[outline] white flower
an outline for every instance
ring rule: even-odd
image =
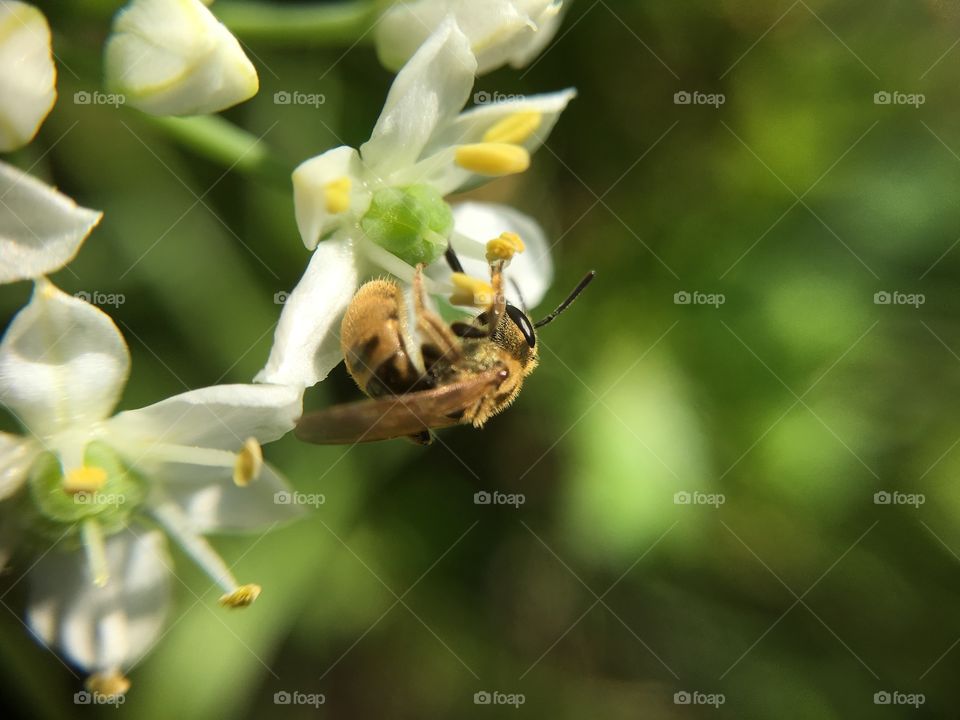
[[[571,90],[489,104],[462,112],[472,88],[476,64],[466,37],[450,19],[420,49],[396,77],[371,138],[358,150],[340,146],[302,163],[293,174],[296,217],[302,240],[314,254],[301,280],[285,303],[268,363],[255,380],[304,387],[320,382],[340,360],[338,324],[362,277],[383,270],[410,282],[416,263],[429,264],[441,258],[449,243],[466,258],[484,259],[486,241],[497,237],[520,217],[516,212],[501,217],[503,227],[487,237],[470,225],[471,217],[458,219],[443,197],[451,193],[469,189],[496,177],[522,172],[529,166],[530,154],[542,144],[575,92]],[[545,267],[533,267],[536,278],[526,300],[532,307],[544,293]],[[546,248],[540,228],[531,220],[524,218],[525,240]],[[433,283],[427,289],[436,292],[447,288]],[[488,221],[498,208],[490,207],[484,216]],[[514,273],[523,286],[524,276]]]
[[[32,278],[54,272],[73,258],[84,240],[101,219],[103,213],[77,206],[75,202],[52,188],[10,165],[0,162],[0,283]]]
[[[28,431],[24,437],[0,433],[0,509],[8,526],[13,516],[53,546],[30,572],[34,595],[27,614],[32,628],[42,640],[57,647],[74,663],[93,672],[90,687],[108,695],[126,688],[122,673],[148,649],[164,623],[171,567],[163,534],[148,528],[159,527],[185,550],[224,591],[221,603],[235,607],[249,604],[260,591],[257,585],[240,585],[202,535],[213,531],[252,530],[287,520],[298,514],[297,506],[275,502],[275,493],[288,491],[285,482],[263,459],[259,445],[288,433],[301,411],[301,393],[291,388],[268,385],[224,385],[190,391],[144,408],[111,415],[129,372],[129,352],[121,335],[107,314],[40,279],[30,303],[15,317],[0,344],[0,401]],[[17,538],[3,537],[0,557],[6,557]]]
[[[30,142],[55,103],[56,97],[56,70],[52,56],[50,28],[43,14],[34,6],[15,0],[1,0],[0,5],[0,152],[12,151]]]
[[[157,115],[191,115],[218,112],[244,101],[255,95],[260,86],[257,73],[236,39],[199,0],[134,0],[117,15],[105,52],[106,83],[113,90],[124,95],[128,103],[146,112]]]
[[[392,71],[401,67],[417,50],[446,17],[453,16],[468,38],[478,61],[477,74],[483,74],[508,64],[516,68],[524,67],[543,50],[556,33],[562,19],[562,0],[438,0],[417,0],[395,4],[389,8],[376,26],[375,43],[381,62]]]

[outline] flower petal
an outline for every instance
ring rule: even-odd
[[[517,47],[510,58],[510,65],[517,69],[525,67],[544,50],[553,38],[562,23],[564,12],[564,4],[562,0],[552,0],[533,18],[536,28],[521,46]]]
[[[302,411],[302,390],[294,387],[275,385],[234,384],[213,386],[185,392],[146,407],[117,414],[106,423],[107,433],[123,441],[152,442],[239,451],[245,440],[252,437],[262,444],[278,439],[291,430]]]
[[[424,153],[423,164],[428,167],[435,164],[430,163],[431,155],[447,153],[454,146],[482,142],[486,132],[496,124],[520,113],[540,113],[540,121],[535,130],[520,144],[532,154],[545,142],[564,109],[576,95],[576,90],[571,88],[561,91],[478,105],[460,114],[455,121],[440,130],[430,141]],[[490,179],[479,177],[450,163],[442,163],[443,175],[432,179],[444,194],[467,189]]]
[[[371,172],[385,179],[396,170],[410,165],[416,161],[435,130],[448,124],[466,104],[473,85],[476,62],[466,37],[452,20],[446,20],[417,52],[396,76],[371,137],[360,149],[361,156]]]
[[[322,237],[344,222],[346,211],[331,212],[328,195],[330,184],[346,179],[350,186],[346,191],[350,200],[349,207],[350,217],[363,212],[365,203],[369,203],[369,197],[363,197],[366,192],[361,178],[362,166],[357,150],[343,145],[305,161],[292,174],[296,220],[303,241],[308,250],[314,250]]]
[[[179,506],[193,532],[203,534],[214,532],[253,531],[264,530],[275,524],[287,522],[303,515],[303,507],[283,501],[292,497],[290,485],[268,464],[264,465],[258,478],[245,487],[239,487],[233,482],[229,469],[184,465],[170,463],[163,466],[154,478],[162,484],[162,494]]]
[[[299,283],[286,299],[277,328],[268,362],[256,377],[254,381],[290,385],[303,389],[319,382],[342,360],[339,337],[340,321],[358,286],[359,272],[352,241],[346,237],[326,240],[317,247]]]
[[[14,150],[30,142],[55,103],[56,97],[56,70],[52,56],[50,27],[41,11],[31,5],[15,0],[8,0],[0,4],[0,116],[0,151],[6,152]]]
[[[54,272],[62,267],[74,257],[83,241],[102,218],[102,213],[78,206],[74,201],[53,188],[8,164],[0,162],[0,283],[33,278]]]
[[[25,438],[10,434],[0,432],[0,501],[12,495],[23,485],[38,449],[36,444]]]
[[[71,426],[89,424],[104,419],[114,407],[125,384],[129,373],[129,352],[122,336],[109,316],[88,303],[65,294],[46,280],[38,280],[30,303],[15,316],[0,344],[0,403],[13,411],[32,433],[41,437]]]
[[[467,274],[482,279],[489,276],[489,267],[485,257],[485,243],[505,232],[513,232],[520,236],[526,246],[524,252],[517,254],[506,269],[506,295],[515,306],[532,309],[541,302],[553,279],[553,266],[549,243],[540,225],[532,218],[508,206],[490,203],[464,202],[454,206],[455,231],[450,243],[458,255]],[[437,263],[426,272],[438,282],[446,282],[451,274],[449,268]],[[520,287],[523,297],[516,291],[514,283]]]
[[[478,61],[477,74],[481,75],[510,63],[517,67],[531,59],[545,47],[559,26],[561,2],[553,0],[486,0],[482,3],[471,0],[416,0],[392,5],[385,13],[375,29],[375,42],[379,58],[384,65],[392,70],[398,70],[427,39],[448,13],[452,15],[469,40]]]
[[[151,648],[163,627],[170,601],[170,582],[172,562],[168,555],[164,535],[156,530],[141,532],[128,529],[107,539],[106,546],[109,579],[105,587],[97,587],[90,580],[83,551],[63,552],[58,548],[46,554],[30,572],[31,596],[27,611],[28,623],[35,634],[44,642],[59,649],[69,660],[84,668],[100,672],[130,666]]]
[[[124,95],[131,105],[154,115],[188,115],[218,112],[244,101],[255,95],[259,88],[258,74],[236,39],[199,0],[134,0],[117,15],[105,52],[105,71],[107,85]]]

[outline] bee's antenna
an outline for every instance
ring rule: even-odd
[[[509,280],[520,301],[522,310],[528,315],[528,309],[519,284],[512,276]]]
[[[596,276],[596,271],[591,270],[578,284],[566,299],[551,313],[539,321],[534,323],[534,327],[538,329],[550,323],[570,306]]]

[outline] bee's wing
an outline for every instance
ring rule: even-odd
[[[417,434],[426,429],[445,427],[459,423],[462,412],[468,405],[500,382],[500,369],[494,369],[462,381],[428,390],[343,404],[306,414],[298,421],[294,433],[300,440],[317,444],[346,444],[384,440]]]

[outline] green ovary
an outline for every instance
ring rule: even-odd
[[[37,458],[31,469],[28,483],[34,506],[42,518],[39,529],[62,535],[64,525],[80,526],[83,521],[95,519],[105,534],[119,532],[125,526],[130,515],[145,498],[146,485],[143,479],[128,468],[114,450],[102,442],[96,441],[86,445],[84,456],[84,469],[104,480],[98,487],[84,490],[68,490],[60,460],[51,452],[44,453]]]
[[[372,241],[411,265],[432,263],[444,253],[454,224],[452,210],[437,190],[428,185],[415,185],[404,188],[384,188],[374,193],[369,209],[361,220],[361,227]]]

